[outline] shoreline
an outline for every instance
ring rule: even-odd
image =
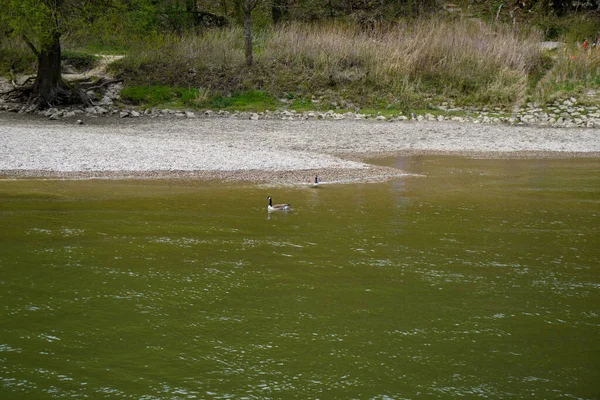
[[[117,171],[61,171],[39,170],[0,170],[0,181],[5,180],[187,180],[218,181],[226,183],[254,183],[300,185],[311,185],[315,175],[330,178],[326,181],[321,181],[321,184],[366,182],[378,182],[399,177],[417,176],[396,168],[370,164],[368,168],[356,169],[340,169],[333,168],[289,170],[281,171],[257,170],[231,170],[227,171],[211,170],[166,170],[132,171],[123,170]],[[394,152],[368,153],[360,157],[356,156],[350,158],[356,161],[360,160],[366,163],[371,160],[399,157],[432,156],[463,157],[485,159],[575,159],[596,158],[600,160],[600,152],[582,152],[576,153],[554,152],[514,152],[510,153],[488,152],[454,152],[432,151],[400,151]]]
[[[66,172],[31,170],[0,170],[0,181],[15,180],[184,180],[217,181],[227,183],[254,183],[288,185],[304,185],[311,186],[316,174],[320,177],[327,177],[327,181],[321,181],[320,184],[346,183],[357,182],[377,182],[403,176],[411,176],[403,171],[391,167],[377,166],[361,169],[344,169],[326,168],[315,170],[265,171],[266,170],[230,171],[215,171],[207,170],[185,171],[168,171],[164,170],[154,171],[72,171]]]
[[[310,184],[318,174],[324,182],[368,182],[406,175],[399,169],[371,164],[368,160],[419,155],[457,156],[483,158],[600,158],[600,130],[587,128],[573,129],[521,126],[487,125],[452,122],[313,121],[242,120],[199,118],[195,119],[127,120],[97,118],[82,125],[58,121],[51,122],[20,117],[8,119],[0,113],[0,179],[192,179],[208,181],[289,184]]]

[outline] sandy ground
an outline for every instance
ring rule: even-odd
[[[82,125],[75,125],[75,119],[56,121],[16,114],[0,113],[0,176],[6,178],[41,177],[76,178],[190,178],[283,183],[309,183],[317,173],[329,181],[349,181],[386,178],[403,173],[395,169],[370,165],[364,160],[380,156],[429,153],[463,155],[481,157],[600,157],[600,129],[576,129],[435,122],[323,121],[237,120],[212,117],[189,119],[123,119],[108,117],[89,119]]]

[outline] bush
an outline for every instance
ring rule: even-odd
[[[600,88],[600,49],[596,49],[587,53],[582,50],[557,54],[555,62],[553,66],[539,82],[536,87],[535,97],[540,102],[549,102],[559,99],[573,96],[577,97],[588,89],[593,88],[597,89]]]
[[[63,50],[61,53],[61,60],[69,64],[78,70],[89,70],[96,66],[100,57],[94,55],[72,50]]]
[[[36,58],[29,48],[19,41],[6,41],[0,41],[0,75],[7,75],[12,73],[17,74],[30,74],[35,73],[37,62]]]

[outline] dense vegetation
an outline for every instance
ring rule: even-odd
[[[467,105],[510,108],[528,101],[546,102],[562,97],[577,97],[598,102],[597,92],[600,87],[600,45],[592,49],[592,42],[600,33],[600,1],[583,2],[530,0],[526,1],[467,0],[449,4],[434,0],[219,0],[98,0],[83,2],[79,0],[59,0],[61,16],[59,36],[63,49],[61,58],[77,68],[90,67],[95,62],[94,53],[125,54],[124,58],[111,66],[111,72],[125,80],[124,99],[140,105],[168,104],[192,108],[274,108],[285,104],[296,109],[322,108],[412,110],[446,102],[460,106]],[[33,44],[43,47],[44,33],[29,39],[19,27],[36,13],[22,7],[53,2],[49,0],[0,0],[11,12],[0,18],[0,74],[35,73],[39,59],[30,49]],[[245,19],[252,16],[253,61],[248,62]],[[540,41],[558,40],[566,44],[564,49],[549,51],[541,49]],[[589,41],[587,52],[579,46],[585,37]]]

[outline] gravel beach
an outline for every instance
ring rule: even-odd
[[[97,178],[187,178],[284,183],[309,183],[316,173],[332,181],[349,181],[387,178],[403,173],[395,169],[370,165],[364,161],[372,157],[406,154],[450,154],[483,157],[600,157],[600,130],[591,128],[572,129],[526,126],[469,124],[449,122],[391,122],[351,120],[329,121],[236,120],[216,117],[149,119],[90,118],[77,126],[74,120],[53,121],[16,114],[0,113],[0,175],[4,178],[57,178],[74,179]]]

